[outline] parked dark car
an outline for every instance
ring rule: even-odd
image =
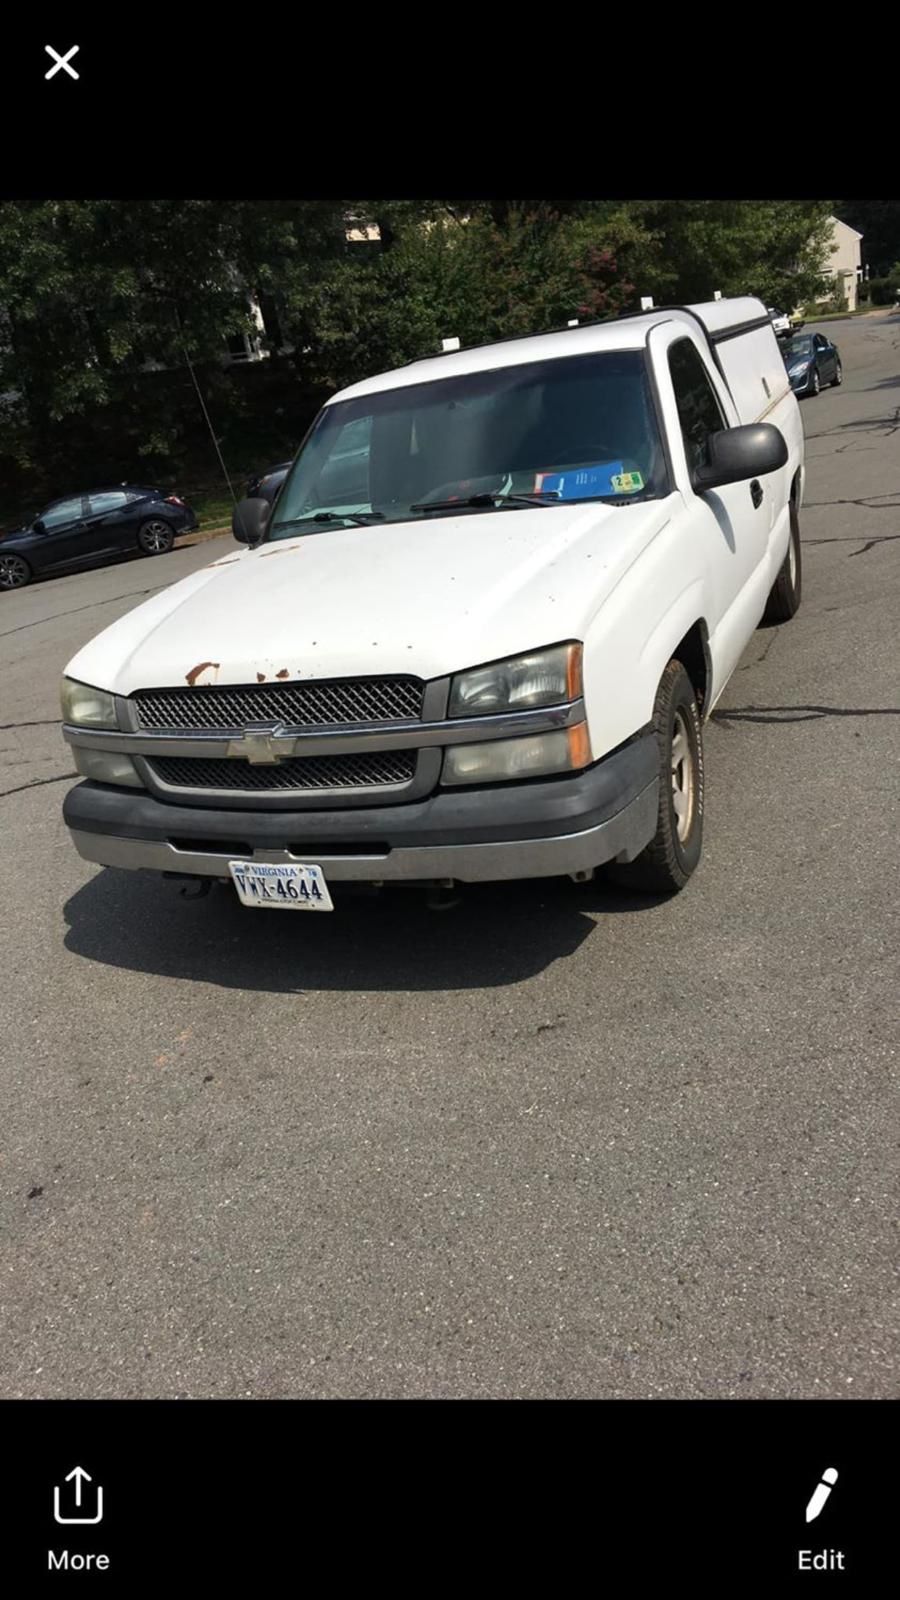
[[[0,535],[0,589],[22,588],[36,576],[53,571],[86,567],[119,553],[136,550],[151,557],[171,551],[176,537],[199,526],[193,509],[179,496],[143,486],[123,484],[72,495],[48,504],[27,526]]]
[[[369,482],[368,475],[370,418],[363,418],[346,424],[338,447],[332,451],[328,463],[317,482],[317,492],[323,504],[361,502],[367,501],[369,494]],[[266,472],[248,480],[246,492],[248,498],[262,498],[272,503],[294,462],[286,462],[270,468]]]
[[[248,480],[246,494],[248,498],[262,498],[272,502],[278,490],[286,477],[292,463],[289,461],[270,468],[265,472]]]
[[[793,334],[783,345],[783,355],[792,389],[798,395],[817,395],[823,386],[838,385],[842,383],[842,364],[838,348],[821,333]]]

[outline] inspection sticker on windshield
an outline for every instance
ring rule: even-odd
[[[241,902],[249,907],[315,911],[333,911],[334,907],[321,866],[302,864],[272,865],[256,862],[230,861],[229,869]]]
[[[611,481],[613,491],[617,493],[632,493],[640,491],[643,487],[643,481],[641,473],[637,471],[625,472],[624,471],[612,476]]]
[[[560,473],[538,473],[535,478],[534,491],[557,494],[562,501],[623,492],[616,487],[616,479],[639,477],[639,474],[624,473],[622,461],[585,466]]]

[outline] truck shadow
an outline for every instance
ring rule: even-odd
[[[491,988],[523,982],[573,953],[592,932],[598,916],[646,912],[665,902],[662,898],[629,895],[600,880],[579,886],[566,879],[464,887],[458,904],[443,912],[427,908],[424,890],[400,889],[376,895],[342,895],[333,915],[262,915],[240,906],[231,885],[215,885],[209,895],[194,901],[179,896],[176,885],[148,875],[104,868],[91,878],[65,905],[67,950],[102,965],[247,991],[282,993],[313,991],[431,991]]]

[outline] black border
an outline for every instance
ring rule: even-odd
[[[454,24],[408,43],[400,17],[347,27],[325,17],[241,19],[228,25],[156,12],[126,27],[118,13],[104,26],[71,19],[5,28],[0,45],[7,150],[0,181],[5,197],[195,195],[276,197],[488,195],[751,197],[874,197],[898,193],[893,96],[881,93],[872,59],[881,51],[874,18],[856,70],[824,39],[777,54],[770,24],[760,19],[757,37],[729,47],[723,18],[690,19],[664,37],[648,17],[600,24],[593,40],[536,27],[534,39]],[[579,1574],[593,1586],[622,1571],[635,1586],[656,1577],[716,1594],[809,1580],[790,1563],[805,1537],[797,1506],[826,1463],[840,1466],[832,1512],[809,1542],[848,1541],[856,1566],[824,1576],[864,1594],[895,1569],[892,1551],[896,1401],[613,1401],[515,1404],[234,1401],[10,1401],[0,1402],[6,1518],[4,1574],[33,1582],[45,1573],[51,1484],[80,1459],[108,1483],[113,1580],[130,1584],[286,1573],[305,1585],[322,1567],[334,1583],[360,1570],[368,1581],[527,1576],[566,1585]],[[43,34],[62,47],[81,40],[80,85],[42,81]],[[832,115],[797,102],[797,81],[819,82],[831,58]]]
[[[128,27],[115,13],[104,24],[62,9],[36,24],[19,16],[0,33],[0,63],[7,147],[0,188],[7,197],[253,196],[259,198],[404,197],[524,195],[715,198],[880,196],[898,191],[891,93],[879,93],[876,43],[869,38],[858,62],[859,80],[843,81],[840,62],[826,74],[834,108],[798,104],[798,74],[808,62],[810,89],[820,83],[829,51],[793,43],[779,55],[763,18],[742,49],[726,47],[727,17],[692,18],[662,33],[648,18],[601,19],[589,40],[575,19],[552,31],[535,21],[531,30],[454,13],[454,22],[376,13],[337,17],[326,10],[208,17],[156,8]],[[79,81],[45,77],[45,41],[62,51],[79,42]]]
[[[842,1549],[845,1565],[819,1574],[864,1595],[895,1570],[893,1531],[897,1405],[862,1401],[612,1401],[555,1403],[191,1401],[8,1402],[0,1407],[4,1444],[5,1570],[29,1584],[47,1574],[48,1549],[107,1553],[117,1592],[132,1593],[136,1584],[289,1575],[301,1583],[414,1580],[428,1589],[457,1575],[470,1583],[491,1575],[568,1584],[579,1570],[592,1587],[619,1573],[642,1587],[649,1579],[691,1585],[694,1593],[782,1592],[814,1574],[799,1571],[799,1550]],[[51,1516],[53,1487],[77,1464],[105,1486],[104,1529],[56,1529]],[[840,1473],[832,1499],[816,1526],[806,1529],[803,1508],[827,1465]]]

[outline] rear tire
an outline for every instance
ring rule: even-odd
[[[763,624],[778,624],[790,620],[799,608],[802,595],[802,565],[799,517],[793,497],[790,502],[790,535],[788,549],[781,568],[769,595],[763,618]]]
[[[614,881],[631,890],[655,894],[671,894],[683,888],[699,863],[702,846],[704,791],[704,771],[701,721],[693,685],[682,663],[675,659],[668,663],[657,691],[652,724],[659,748],[660,778],[657,829],[652,840],[632,863],[612,865],[609,872]]]
[[[24,587],[32,580],[33,572],[28,562],[17,553],[10,552],[6,554],[0,553],[0,590],[5,591]]]
[[[137,537],[138,548],[148,557],[167,553],[173,548],[175,535],[171,526],[160,518],[153,518],[142,524],[138,530]]]

